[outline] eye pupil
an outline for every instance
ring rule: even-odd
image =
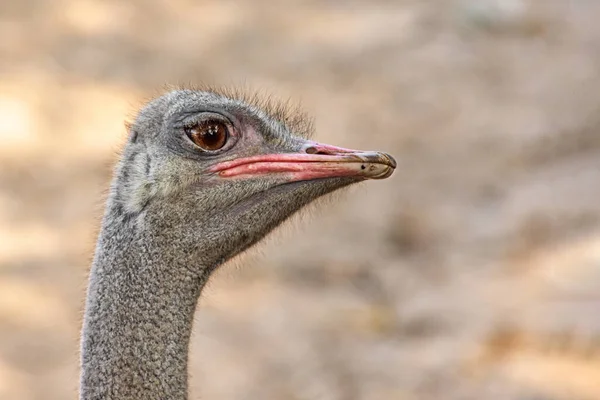
[[[218,121],[206,121],[197,124],[187,129],[186,132],[191,140],[199,147],[205,150],[213,151],[222,148],[227,141],[229,134],[229,130],[225,123]]]

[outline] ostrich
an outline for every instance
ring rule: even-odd
[[[306,134],[311,128],[302,115],[288,112],[286,108],[221,91],[177,89],[152,100],[142,108],[129,130],[129,135],[113,177],[90,274],[82,333],[80,399],[174,400],[187,398],[187,366],[189,341],[194,313],[200,293],[211,272],[225,261],[249,248],[302,207],[323,195],[365,179],[389,178],[396,166],[394,159],[385,153],[350,150],[311,141]]]

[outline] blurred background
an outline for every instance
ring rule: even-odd
[[[390,180],[362,184],[307,212],[256,249],[216,273],[199,305],[191,351],[191,398],[222,399],[426,400],[437,399],[600,400],[600,2],[591,0],[550,0],[256,1],[252,2],[163,0],[136,1],[2,0],[0,7],[0,400],[75,400],[78,382],[78,339],[88,269],[112,164],[125,134],[124,121],[167,84],[208,83],[245,86],[299,101],[316,118],[317,140],[346,147],[390,151],[400,166]]]

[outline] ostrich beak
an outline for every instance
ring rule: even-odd
[[[300,151],[293,153],[282,153],[258,155],[219,163],[211,167],[209,171],[217,173],[221,178],[245,177],[258,176],[275,173],[283,175],[288,182],[336,177],[353,177],[367,179],[384,179],[390,177],[397,165],[393,157],[388,154],[381,152],[352,150],[306,140]]]

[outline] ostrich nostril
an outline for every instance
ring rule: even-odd
[[[333,153],[325,149],[321,149],[318,147],[312,146],[305,148],[305,152],[308,154],[328,155],[334,155],[337,153]]]

